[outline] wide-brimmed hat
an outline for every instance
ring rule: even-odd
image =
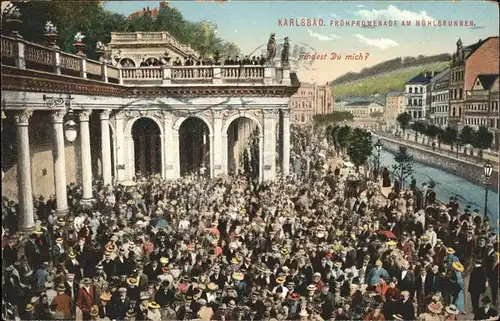
[[[290,249],[288,248],[282,248],[281,250],[281,254],[284,255],[288,255],[290,253]]]
[[[90,315],[94,317],[98,316],[99,314],[99,309],[97,305],[93,305],[95,306],[92,306]]]
[[[421,237],[423,241],[429,241],[430,239],[430,237],[428,235],[424,235]]]
[[[216,291],[218,289],[218,285],[212,282],[210,282],[207,286],[208,289],[212,291]]]
[[[141,301],[146,300],[150,300],[151,298],[151,296],[149,292],[141,292],[140,295],[140,299]]]
[[[234,257],[231,259],[231,263],[234,264],[239,264],[240,262],[238,258],[236,257]]]
[[[139,282],[138,283],[138,279],[131,277],[129,278],[127,278],[127,283],[128,285],[137,286]]]
[[[66,290],[66,286],[62,283],[61,283],[57,286],[56,291],[61,292],[65,292]]]
[[[132,317],[136,316],[136,312],[132,309],[129,309],[126,313],[126,317]]]
[[[25,310],[27,312],[33,312],[35,309],[35,307],[31,304],[27,304]]]
[[[452,268],[457,271],[460,272],[464,272],[464,266],[459,262],[453,262],[452,264]]]
[[[391,240],[385,243],[387,244],[385,245],[390,246],[396,246],[397,244],[397,242],[393,240]]]
[[[393,319],[395,320],[399,320],[397,321],[402,320],[400,321],[404,320],[402,315],[400,314],[395,314],[394,316],[393,314]]]
[[[160,263],[163,264],[167,264],[168,262],[168,258],[166,257],[161,257],[160,259]]]
[[[312,285],[307,286],[307,290],[310,291],[316,291],[317,287],[315,285],[311,284]]]
[[[81,284],[86,285],[90,285],[91,283],[91,282],[90,278],[84,278],[81,282]]]
[[[68,257],[71,258],[76,258],[76,254],[73,250],[69,250],[68,253]]]
[[[459,314],[459,312],[458,308],[454,305],[453,304],[448,306],[445,309],[445,310],[448,314],[457,315]]]
[[[283,276],[279,276],[281,277],[276,278],[276,283],[281,284],[283,284],[286,280],[287,279]]]
[[[259,272],[264,273],[271,273],[270,269],[268,268],[266,267],[268,266],[262,265],[264,266],[259,266],[258,269]]]
[[[401,296],[409,296],[410,295],[409,291],[404,290],[406,291],[401,291]]]
[[[100,299],[101,300],[106,301],[110,301],[112,296],[111,293],[105,292],[101,294]]]
[[[481,301],[483,304],[487,304],[491,303],[491,299],[487,296],[483,297]]]
[[[234,279],[240,281],[244,279],[244,274],[243,274],[239,272],[235,272],[235,274],[234,272],[232,276],[233,278]]]
[[[428,308],[430,312],[438,314],[442,312],[443,307],[441,303],[442,302],[432,302],[426,307]]]
[[[235,301],[233,300],[231,300],[228,304],[228,308],[232,308],[231,309],[236,307]]]
[[[47,281],[46,283],[45,281],[45,287],[48,288],[52,288],[54,285],[55,284],[51,281]]]
[[[149,303],[149,308],[155,309],[159,309],[160,307],[161,306],[154,301],[153,301]]]
[[[453,248],[449,247],[448,249],[447,247],[446,253],[450,254],[454,254],[456,252]]]
[[[116,250],[116,246],[112,244],[108,244],[110,245],[106,246],[106,251],[109,252],[114,252]]]
[[[62,238],[56,238],[55,242],[60,244],[63,243],[64,239]]]

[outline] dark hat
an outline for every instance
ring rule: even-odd
[[[486,296],[480,301],[484,304],[488,304],[491,303],[491,299],[487,296]]]

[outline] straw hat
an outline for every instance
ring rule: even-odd
[[[452,268],[457,271],[460,272],[464,272],[464,266],[459,262],[453,262],[452,264]]]
[[[441,303],[439,302],[432,302],[427,306],[430,312],[434,313],[439,314],[442,312],[443,307]]]
[[[153,301],[149,303],[149,308],[155,309],[159,309],[160,307],[161,306],[154,301]]]
[[[449,247],[448,249],[447,247],[446,253],[450,254],[454,254],[456,252],[453,248]]]
[[[129,309],[126,313],[126,317],[132,317],[136,316],[136,312],[132,309]]]
[[[402,320],[400,321],[404,320],[402,315],[400,314],[395,314],[394,316],[393,314],[393,319],[395,320],[399,320],[397,321]]]
[[[409,296],[410,295],[409,291],[402,291],[401,294],[403,296]]]
[[[268,267],[264,265],[259,267],[258,266],[258,271],[262,273],[267,273],[265,274],[271,273],[270,269],[268,268],[266,268]]]
[[[288,248],[285,248],[281,249],[281,254],[284,255],[288,255],[290,253],[290,249]]]
[[[111,244],[107,246],[106,247],[106,251],[109,252],[114,252],[116,250],[116,246],[112,244]]]
[[[454,315],[458,315],[459,313],[459,312],[458,308],[454,305],[453,304],[448,306],[445,309],[445,311],[449,314]]]
[[[218,285],[212,282],[210,282],[207,286],[208,289],[212,291],[216,291],[218,289]]]
[[[239,264],[240,262],[238,258],[236,257],[234,257],[231,259],[231,263],[234,264]]]
[[[307,290],[310,291],[316,291],[317,287],[315,285],[311,284],[312,285],[307,286]]]
[[[81,284],[86,285],[90,285],[91,283],[91,282],[90,278],[84,278],[81,282]]]
[[[385,243],[387,244],[385,245],[390,246],[396,246],[397,244],[397,242],[393,240],[391,240]]]
[[[283,276],[279,276],[281,277],[276,278],[276,283],[281,284],[283,284],[286,280],[287,279]]]
[[[71,248],[68,252],[69,259],[70,258],[76,258],[76,254]]]
[[[31,304],[27,304],[25,310],[27,312],[33,312],[35,309],[35,307]]]
[[[92,306],[91,311],[91,313],[90,313],[92,317],[97,317],[99,314],[99,309],[97,305],[93,305],[95,306]]]
[[[228,308],[231,309],[235,308],[236,306],[235,302],[234,300],[230,300],[229,305],[228,303]]]
[[[56,290],[59,292],[65,292],[66,290],[66,286],[62,283],[61,283],[57,286]]]
[[[60,244],[63,243],[64,239],[63,241],[63,238],[56,238],[55,242],[56,240],[56,243]]]
[[[422,238],[423,241],[429,241],[430,239],[431,238],[427,235],[423,235]]]
[[[130,277],[130,278],[127,279],[127,283],[128,285],[137,286],[138,284],[138,279]]]
[[[168,262],[168,258],[166,257],[161,257],[160,259],[160,263],[163,264],[167,264]]]
[[[233,276],[233,279],[240,281],[244,279],[244,274],[238,272],[234,272],[236,273],[233,273],[232,278]]]
[[[101,294],[100,299],[101,300],[106,301],[110,301],[112,296],[111,293],[105,292]]]
[[[52,288],[54,285],[55,284],[51,281],[47,281],[46,283],[45,281],[45,287],[48,288]]]

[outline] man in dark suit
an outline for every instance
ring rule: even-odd
[[[398,313],[402,316],[403,320],[407,321],[414,320],[415,318],[415,311],[413,303],[411,299],[410,298],[410,293],[407,291],[402,291],[401,293],[402,299],[399,304]]]
[[[126,314],[130,307],[130,300],[127,296],[127,292],[126,288],[120,288],[119,291],[119,297],[117,297],[113,305],[113,319],[122,320],[125,318]]]
[[[480,295],[485,293],[486,289],[487,276],[485,269],[482,265],[482,261],[477,260],[474,267],[471,272],[470,277],[468,292],[470,293],[472,306],[473,308],[473,313],[475,314],[478,312]]]
[[[408,291],[412,297],[413,297],[415,290],[415,277],[412,270],[411,272],[409,269],[409,264],[406,260],[402,265],[401,271],[399,273],[397,277],[400,291]]]
[[[40,250],[37,244],[36,243],[37,238],[36,234],[31,234],[27,243],[26,241],[24,252],[25,250],[25,255],[28,261],[28,265],[31,266],[36,266],[40,265]]]
[[[144,273],[149,281],[153,281],[157,280],[157,278],[162,272],[161,268],[158,263],[158,261],[154,260],[145,266],[144,271]]]
[[[498,312],[490,307],[491,301],[491,299],[487,296],[486,296],[482,299],[483,307],[477,309],[477,311],[474,316],[474,320],[486,320],[490,318],[493,318],[498,316]]]

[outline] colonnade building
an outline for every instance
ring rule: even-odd
[[[33,202],[35,197],[55,195],[58,214],[64,215],[68,211],[67,184],[76,183],[82,185],[83,203],[91,204],[93,197],[93,182],[101,179],[106,186],[132,180],[138,171],[145,175],[158,174],[170,181],[192,173],[199,173],[203,167],[206,176],[213,177],[242,170],[240,159],[250,140],[255,141],[253,157],[255,179],[261,181],[270,180],[289,173],[290,145],[290,114],[289,99],[300,87],[297,75],[288,68],[272,63],[265,66],[172,66],[168,64],[146,67],[126,66],[88,59],[82,54],[75,55],[63,52],[54,46],[44,46],[26,41],[19,37],[1,37],[2,69],[2,178],[3,196],[19,201],[19,221],[21,230],[28,231],[34,227]],[[140,39],[166,39],[170,42],[164,49],[178,55],[189,52],[189,48],[173,48],[178,43],[161,33],[142,33]],[[146,48],[142,40],[139,48]]]

